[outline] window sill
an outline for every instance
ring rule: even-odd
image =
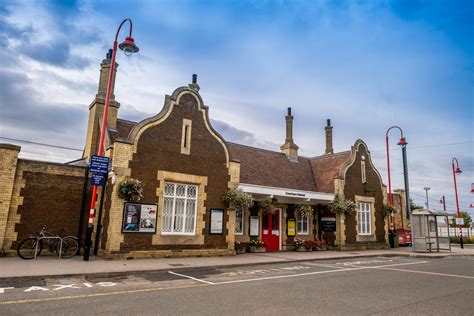
[[[159,233],[163,236],[196,236],[196,234],[194,233],[173,233],[165,232],[161,232]]]

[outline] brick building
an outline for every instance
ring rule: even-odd
[[[325,239],[335,250],[387,248],[387,223],[382,210],[386,192],[379,173],[373,165],[367,145],[361,140],[356,140],[350,150],[334,154],[332,128],[329,119],[325,128],[326,142],[325,154],[317,157],[303,157],[298,155],[298,148],[293,139],[293,116],[289,107],[286,117],[286,139],[278,152],[228,142],[212,128],[209,118],[209,109],[204,103],[199,93],[199,86],[194,79],[192,84],[177,89],[165,99],[163,109],[156,115],[139,122],[132,122],[118,118],[120,105],[112,93],[105,140],[105,154],[111,160],[111,178],[106,187],[99,252],[102,256],[113,258],[224,255],[234,254],[234,241],[248,242],[251,238],[265,241],[269,250],[292,250],[294,238]],[[38,205],[28,204],[18,207],[18,200],[26,199],[34,203],[33,187],[42,181],[46,184],[52,176],[48,170],[47,177],[27,173],[25,163],[17,158],[19,149],[5,144],[1,149],[0,177],[12,185],[2,189],[2,200],[0,206],[0,245],[7,254],[30,224],[38,222],[24,214],[31,212],[49,218]],[[57,215],[56,220],[70,223],[71,227],[79,227],[84,167],[67,165],[58,166],[62,171],[54,175],[75,188],[73,198],[54,194],[59,188],[51,188],[49,200],[62,204],[67,211]],[[100,132],[110,60],[106,59],[102,62],[98,93],[89,108],[89,116],[83,160],[88,161],[97,150]],[[128,178],[138,179],[144,183],[143,198],[137,203],[128,203],[120,197],[120,184]],[[243,209],[224,206],[222,195],[234,187],[252,195],[253,206]],[[356,202],[357,210],[351,214],[334,214],[328,211],[328,205],[336,196]],[[313,214],[301,216],[295,215],[295,209],[304,204],[312,206]]]

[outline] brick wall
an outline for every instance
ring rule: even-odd
[[[382,184],[378,174],[370,162],[370,153],[368,153],[366,146],[361,142],[356,142],[356,155],[354,163],[348,168],[345,175],[344,195],[345,199],[356,200],[356,196],[362,197],[373,198],[374,202],[375,228],[374,241],[381,243],[385,243],[385,221],[382,210],[383,204]],[[357,212],[345,216],[345,244],[355,244],[358,242],[357,237]],[[366,184],[362,184],[361,156],[365,156]]]
[[[6,228],[5,239],[3,247],[6,252],[12,252],[16,247],[18,242],[30,235],[37,233],[40,225],[47,225],[48,231],[59,233],[61,229],[65,228],[68,235],[77,236],[83,191],[85,169],[82,167],[53,163],[19,159],[17,164]],[[87,212],[85,212],[84,228],[87,224]],[[90,193],[86,196],[90,197]]]
[[[179,100],[179,104],[174,105],[171,112],[165,119],[159,123],[146,128],[139,136],[133,156],[128,165],[131,177],[144,181],[144,196],[140,203],[160,204],[159,199],[163,181],[159,178],[190,179],[176,182],[193,183],[202,183],[199,194],[204,198],[201,212],[198,210],[196,237],[170,236],[160,236],[161,223],[158,218],[157,234],[124,234],[120,249],[128,251],[141,250],[168,250],[218,248],[228,248],[226,238],[230,215],[226,212],[224,219],[224,235],[209,235],[210,208],[224,208],[222,194],[226,192],[230,180],[227,157],[224,146],[210,131],[208,127],[207,115],[198,103],[197,99],[190,93],[183,93]],[[182,154],[183,119],[192,122],[189,154]],[[117,148],[114,148],[114,158],[118,155]],[[159,206],[159,216],[163,209]]]

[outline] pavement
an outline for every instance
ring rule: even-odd
[[[213,257],[172,258],[154,259],[116,260],[105,260],[101,258],[92,256],[89,262],[84,261],[79,256],[69,259],[60,259],[53,257],[40,257],[35,260],[23,260],[17,257],[8,257],[0,258],[0,285],[16,279],[31,280],[44,278],[83,277],[109,277],[133,274],[142,274],[159,271],[212,267],[216,268],[221,267],[243,266],[276,263],[281,263],[326,260],[335,260],[374,257],[392,257],[431,258],[443,258],[455,256],[474,256],[474,247],[466,247],[462,249],[453,246],[451,252],[429,253],[412,253],[410,247],[401,247],[395,249],[355,251],[333,251],[299,252],[290,251],[284,252],[248,253],[235,256]]]

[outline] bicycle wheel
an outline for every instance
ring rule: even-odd
[[[35,258],[35,251],[37,243],[37,238],[33,237],[29,237],[21,242],[18,246],[17,249],[17,253],[19,257],[26,260]],[[39,256],[42,250],[43,246],[41,239],[38,244],[36,256]]]
[[[69,258],[73,257],[76,253],[79,247],[78,241],[75,237],[67,236],[62,239],[62,245],[61,258]],[[58,251],[59,249],[59,242],[58,244]]]

